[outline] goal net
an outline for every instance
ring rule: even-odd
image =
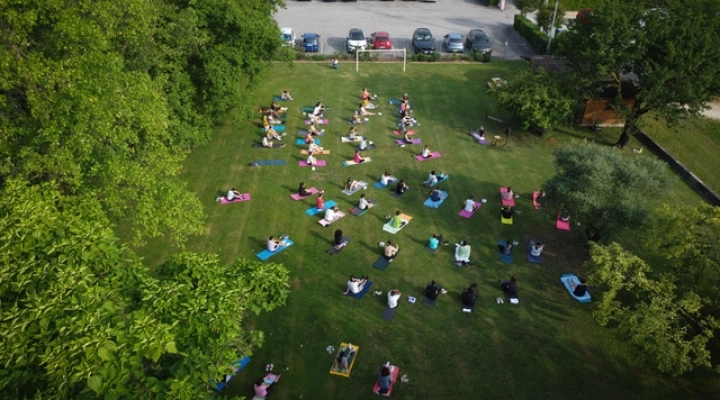
[[[405,48],[400,49],[374,49],[358,50],[355,52],[356,64],[356,72],[358,72],[360,61],[375,61],[402,62],[404,73],[406,69],[407,53]]]

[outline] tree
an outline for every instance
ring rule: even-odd
[[[527,13],[533,12],[542,6],[544,0],[515,0],[514,3],[516,7],[520,10],[522,17],[526,17]]]
[[[288,272],[282,265],[239,260],[231,267],[219,262],[217,256],[185,253],[170,259],[158,269],[158,276],[154,277],[131,250],[119,244],[101,207],[94,199],[60,195],[53,181],[34,185],[11,179],[0,194],[0,328],[0,350],[4,357],[3,373],[0,377],[0,390],[7,398],[88,399],[149,398],[196,399],[209,397],[211,380],[220,380],[240,352],[252,355],[252,348],[262,343],[262,332],[242,329],[243,315],[248,311],[259,313],[284,304],[288,291]]]
[[[637,131],[637,125],[641,117],[652,111],[654,116],[673,123],[682,118],[696,117],[720,90],[720,47],[717,40],[720,29],[720,3],[712,0],[667,1],[667,8],[647,11],[642,3],[613,0],[605,0],[557,39],[557,54],[565,56],[572,69],[567,81],[576,82],[582,99],[596,98],[612,89],[611,107],[626,118],[624,132],[632,134]],[[623,95],[634,97],[635,103],[630,107],[623,104]]]
[[[543,133],[557,125],[571,121],[574,99],[561,90],[562,86],[558,81],[560,77],[549,72],[543,68],[537,69],[528,69],[521,72],[509,81],[507,85],[493,88],[491,92],[501,107],[511,110],[520,118],[522,129],[535,129]]]
[[[556,16],[555,23],[556,28],[562,27],[565,11],[560,3],[557,9],[557,13],[555,14],[555,5],[548,5],[540,6],[536,15],[536,19],[539,27],[540,27],[546,32],[550,33],[550,28],[553,22],[553,14],[557,15]]]
[[[543,188],[547,194],[545,202],[551,210],[567,209],[573,220],[585,226],[588,239],[598,241],[611,237],[624,227],[637,226],[643,222],[648,214],[647,200],[661,193],[669,181],[667,166],[655,158],[632,155],[628,157],[614,149],[587,142],[580,142],[559,148],[554,152],[557,174],[544,184]]]
[[[694,291],[680,290],[671,277],[653,270],[647,263],[623,249],[620,245],[614,243],[606,247],[591,243],[591,259],[585,267],[593,273],[590,282],[602,292],[595,316],[599,323],[604,326],[612,322],[617,325],[617,329],[629,338],[630,343],[638,347],[643,358],[662,372],[678,375],[698,367],[711,367],[711,359],[708,345],[720,325],[712,315],[703,311],[703,298]]]

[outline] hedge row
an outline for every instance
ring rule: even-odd
[[[525,17],[517,13],[514,17],[514,22],[513,27],[529,44],[538,54],[544,54],[546,53],[548,37],[545,33],[540,30],[540,28]]]

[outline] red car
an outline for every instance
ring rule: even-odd
[[[371,34],[370,41],[373,49],[392,49],[392,42],[390,36],[387,32],[375,32]]]

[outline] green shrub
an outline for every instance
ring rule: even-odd
[[[440,59],[440,54],[436,52],[430,55],[429,60],[430,61],[432,62],[437,61]]]
[[[486,2],[488,6],[492,6],[497,7],[499,5],[500,1],[501,0],[486,0]]]
[[[539,27],[534,24],[528,19],[519,14],[515,14],[513,28],[521,35],[538,54],[546,54],[547,35],[540,31]]]
[[[328,60],[328,56],[327,56],[323,54],[313,54],[310,56],[310,60],[315,61],[324,61]]]

